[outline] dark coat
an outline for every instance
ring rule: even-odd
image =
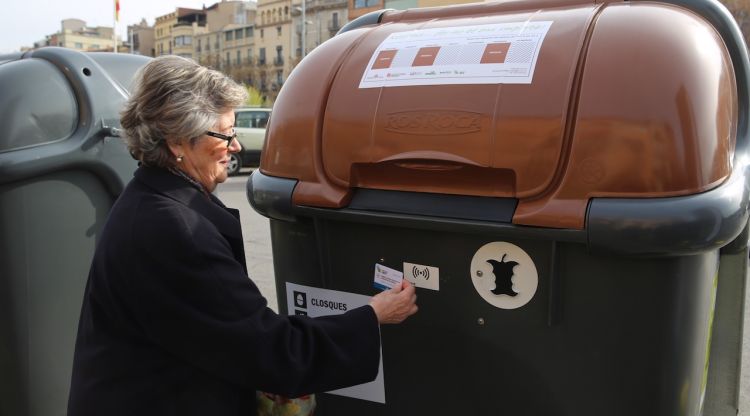
[[[255,415],[255,389],[292,396],[324,391],[374,380],[378,370],[380,345],[377,318],[369,305],[339,315],[320,318],[278,315],[271,310],[253,282],[247,276],[238,211],[224,207],[216,197],[206,195],[180,177],[161,169],[141,167],[115,204],[99,240],[89,276],[78,331],[68,412],[68,416],[101,415],[167,416],[212,415]]]

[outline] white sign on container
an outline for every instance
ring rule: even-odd
[[[539,52],[552,21],[527,21],[523,22],[423,29],[390,34],[373,53],[360,82],[359,88],[369,88],[423,85],[470,84],[531,84]]]

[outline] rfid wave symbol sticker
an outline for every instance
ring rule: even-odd
[[[538,274],[534,262],[526,252],[516,245],[506,242],[491,242],[481,247],[475,254],[472,259],[470,270],[472,281],[476,290],[483,299],[494,306],[503,309],[516,309],[526,304],[533,298],[538,286]]]

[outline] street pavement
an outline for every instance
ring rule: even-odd
[[[278,311],[274,279],[269,220],[255,212],[249,204],[246,195],[246,184],[250,173],[247,168],[242,170],[243,174],[229,178],[224,184],[218,185],[217,195],[227,206],[239,209],[241,213],[241,221],[249,276],[255,282],[273,310]],[[748,292],[746,297],[744,341],[743,348],[742,373],[739,416],[750,416],[750,285],[747,286]]]

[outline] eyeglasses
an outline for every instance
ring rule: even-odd
[[[226,141],[227,143],[227,148],[229,148],[234,140],[236,139],[237,135],[237,134],[234,128],[232,129],[232,133],[231,135],[227,135],[211,131],[207,131],[205,134],[209,136],[215,137]]]

